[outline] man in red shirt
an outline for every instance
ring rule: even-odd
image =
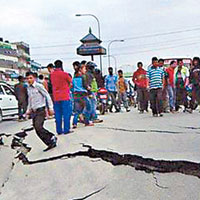
[[[175,112],[175,102],[176,98],[175,91],[174,76],[174,70],[176,67],[177,66],[176,61],[171,61],[170,65],[171,66],[166,69],[167,77],[167,86],[169,98],[170,111],[173,113]]]
[[[55,113],[56,125],[56,130],[58,134],[58,135],[63,134],[67,134],[71,132],[70,129],[70,121],[71,115],[72,109],[71,111],[70,92],[70,86],[72,82],[72,78],[69,75],[69,74],[63,71],[63,66],[62,61],[58,60],[54,62],[55,66],[55,70],[51,73],[51,80],[53,91],[54,109]],[[64,130],[62,124],[64,118]]]
[[[136,84],[139,106],[140,113],[143,113],[145,109],[147,112],[148,110],[148,93],[147,88],[148,84],[148,80],[146,76],[147,73],[146,70],[143,69],[143,64],[142,62],[138,62],[137,64],[138,68],[137,71],[134,72],[132,80]]]

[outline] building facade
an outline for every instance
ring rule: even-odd
[[[7,80],[9,74],[14,73],[18,73],[18,56],[17,49],[16,45],[12,44],[11,44],[7,41],[3,42],[3,40],[4,39],[0,38],[0,80]]]
[[[30,59],[30,52],[29,45],[23,42],[17,42],[11,43],[8,41],[3,41],[3,38],[0,38],[0,82],[1,80],[5,81],[9,81],[11,78],[16,77],[19,75],[24,75],[28,70],[29,72],[31,68]]]
[[[30,50],[29,45],[23,42],[16,42],[11,44],[16,45],[18,57],[18,64],[17,64],[18,66],[19,74],[23,75],[28,71],[31,69],[30,58]]]

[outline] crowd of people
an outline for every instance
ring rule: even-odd
[[[200,57],[194,57],[191,67],[189,68],[185,66],[182,59],[172,60],[169,67],[164,67],[164,60],[153,57],[152,59],[152,63],[147,70],[147,71],[143,69],[143,64],[139,61],[137,71],[133,75],[133,81],[136,85],[138,98],[139,106],[140,113],[143,113],[145,110],[148,111],[148,102],[150,99],[150,106],[154,117],[161,116],[165,113],[171,112],[173,113],[178,112],[182,105],[184,106],[184,112],[188,112],[192,113],[200,103]]]
[[[141,61],[136,64],[138,68],[133,74],[132,79],[134,86],[129,81],[124,78],[122,70],[118,70],[118,74],[114,74],[112,66],[108,68],[108,75],[103,76],[102,73],[94,62],[88,62],[84,61],[80,62],[77,61],[73,63],[74,74],[73,76],[63,70],[63,64],[61,60],[57,60],[47,66],[49,73],[48,77],[31,72],[27,72],[25,77],[19,76],[19,83],[15,85],[15,93],[18,101],[19,111],[19,121],[26,120],[28,115],[33,121],[33,125],[39,138],[47,145],[46,151],[57,146],[57,137],[52,133],[43,127],[44,121],[54,115],[55,119],[57,135],[72,133],[71,124],[71,116],[73,116],[72,125],[73,129],[77,128],[79,122],[87,126],[94,126],[94,124],[103,122],[99,117],[97,110],[98,105],[97,96],[99,89],[104,88],[107,93],[106,111],[113,112],[113,106],[116,113],[121,112],[122,108],[122,104],[127,113],[131,110],[128,102],[127,93],[131,91],[137,94],[136,103],[137,101],[139,113],[149,112],[149,104],[152,111],[153,117],[163,116],[163,113],[169,112],[174,113],[178,111],[183,104],[185,111],[192,112],[200,102],[200,60],[197,56],[193,60],[191,70],[184,66],[183,60],[171,61],[170,66],[164,67],[164,60],[153,57],[151,65],[145,70]]]

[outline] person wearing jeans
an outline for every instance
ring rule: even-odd
[[[91,108],[90,102],[88,97],[88,93],[86,89],[84,87],[84,81],[83,76],[81,70],[81,64],[77,61],[76,60],[73,64],[74,69],[75,71],[73,81],[73,86],[72,91],[73,89],[74,107],[74,113],[73,124],[73,128],[77,128],[78,120],[79,116],[82,115],[83,115],[84,119],[83,121],[86,127],[87,126],[93,126],[94,124],[89,122],[90,118]]]
[[[105,78],[105,86],[108,92],[108,99],[111,99],[111,103],[112,102],[109,110],[111,111],[109,112],[113,112],[112,109],[114,105],[116,111],[114,112],[120,112],[120,110],[119,110],[116,98],[117,98],[117,84],[118,80],[117,75],[114,75],[113,72],[113,68],[111,67],[108,68],[109,76],[108,74]]]
[[[56,130],[58,135],[71,133],[70,128],[70,120],[72,112],[71,104],[70,99],[70,88],[72,83],[72,79],[70,75],[67,73],[63,71],[63,65],[61,60],[57,60],[54,64],[55,64],[55,69],[51,74],[51,80],[53,91],[54,109],[55,113],[56,125]]]
[[[100,123],[104,121],[100,119],[98,119],[98,114],[97,116],[96,110],[97,106],[96,93],[98,90],[98,88],[96,80],[94,75],[95,67],[97,67],[96,64],[90,61],[86,63],[86,72],[83,77],[84,81],[84,88],[87,90],[88,94],[88,98],[91,110],[90,115],[90,121],[93,123]]]
[[[66,134],[70,132],[70,121],[72,112],[70,103],[71,104],[70,100],[66,100],[62,101],[55,101],[54,103],[54,107],[56,123],[56,130],[58,134]],[[64,121],[64,126],[62,125],[63,123]]]
[[[125,80],[123,76],[123,72],[122,70],[118,70],[118,89],[119,87],[118,96],[118,106],[120,111],[121,109],[121,102],[123,102],[124,108],[125,108],[127,112],[131,112],[130,111],[128,104],[127,97],[127,92],[128,84],[126,80]]]
[[[176,93],[175,88],[173,86],[169,85],[167,86],[169,98],[170,111],[173,113],[174,113],[175,109]]]
[[[167,79],[167,83],[168,83],[167,87],[169,98],[170,111],[173,113],[174,113],[175,109],[176,94],[174,83],[174,70],[176,67],[176,63],[175,61],[171,61],[170,65],[171,66],[166,69]]]
[[[84,118],[84,120],[83,121],[86,127],[87,126],[94,126],[94,124],[90,122],[91,105],[88,97],[86,96],[83,97],[83,96],[79,98],[77,98],[78,94],[76,92],[76,99],[74,99],[74,109],[75,111],[73,121],[73,128],[77,128],[78,120],[79,117],[82,113]]]

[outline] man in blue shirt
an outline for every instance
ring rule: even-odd
[[[162,94],[163,82],[164,72],[162,68],[159,68],[158,59],[155,57],[153,57],[152,60],[152,67],[148,70],[147,75],[148,80],[149,79],[150,97],[151,106],[152,112],[154,117],[161,116],[161,117],[163,116],[161,112],[162,112]]]
[[[117,75],[113,75],[113,68],[111,67],[108,68],[109,75],[106,76],[105,81],[105,86],[108,92],[108,95],[112,102],[110,108],[110,112],[112,112],[113,104],[117,113],[118,112],[120,111],[118,107],[116,99],[117,93],[117,82],[118,80]]]

